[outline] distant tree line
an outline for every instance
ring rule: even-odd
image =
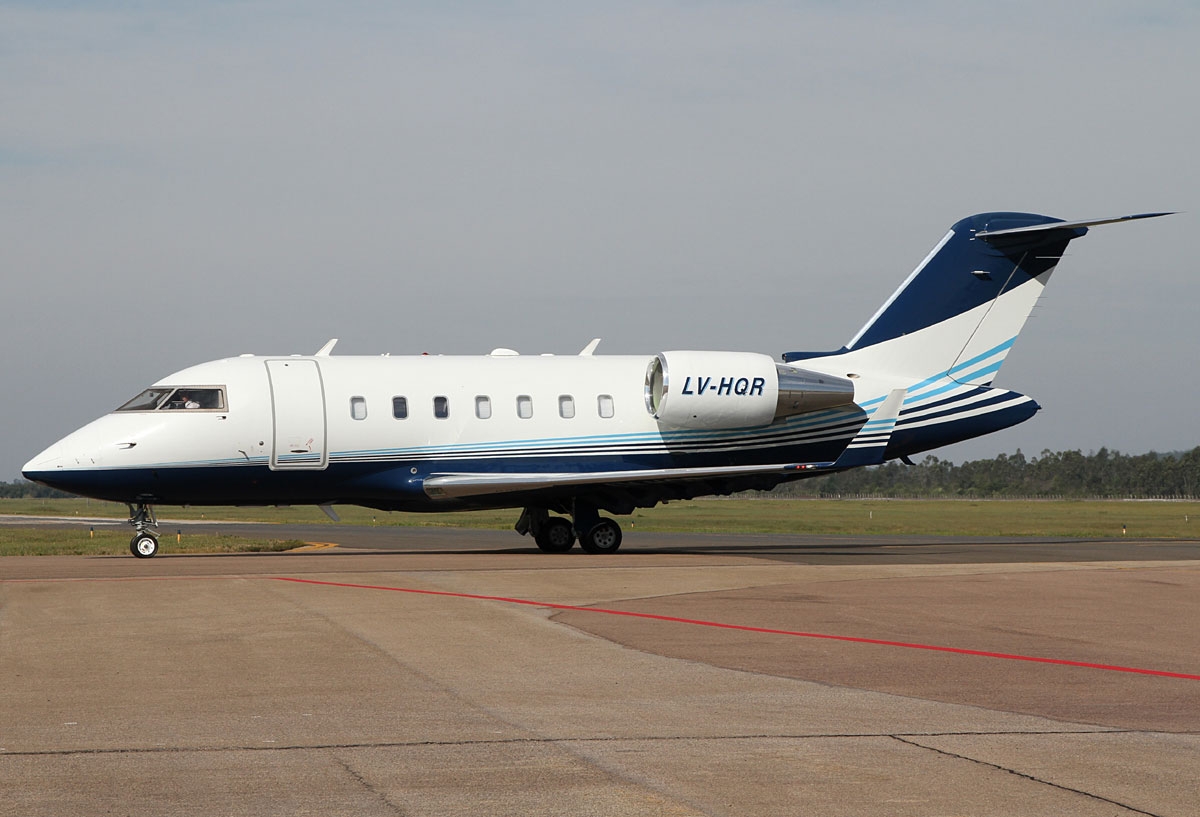
[[[0,481],[0,498],[68,498],[73,496],[65,492],[35,483],[19,479],[9,483]]]
[[[910,467],[898,461],[782,485],[771,493],[775,496],[819,497],[857,495],[903,498],[1195,498],[1200,496],[1200,446],[1186,452],[1127,455],[1104,448],[1086,455],[1077,450],[1057,452],[1046,450],[1038,457],[1028,458],[1019,450],[1013,455],[1001,454],[997,458],[964,462],[958,465],[931,455]]]

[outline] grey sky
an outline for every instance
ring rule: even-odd
[[[169,373],[195,363],[240,353],[310,353],[337,335],[339,353],[480,353],[497,346],[570,355],[599,335],[603,354],[714,347],[766,352],[837,347],[849,339],[955,220],[978,211],[1011,208],[1073,219],[1156,210],[1186,211],[1168,219],[1098,228],[1074,244],[996,382],[1039,399],[1044,412],[1017,428],[937,453],[959,459],[1022,450],[1113,447],[1132,453],[1195,447],[1200,293],[1193,248],[1200,122],[1200,10],[1194,2],[1143,2],[559,3],[0,3],[0,336],[4,349],[0,403],[0,479],[12,479],[30,455]]]

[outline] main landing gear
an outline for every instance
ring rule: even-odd
[[[138,558],[149,558],[155,556],[160,548],[156,530],[157,522],[152,506],[142,503],[137,503],[136,510],[133,504],[128,505],[130,513],[129,523],[134,526],[136,532],[130,541],[129,549],[132,555]]]
[[[575,502],[574,522],[560,516],[550,516],[545,508],[525,508],[515,527],[518,533],[532,535],[539,549],[549,553],[564,553],[570,551],[578,538],[582,550],[591,554],[615,553],[619,548],[622,540],[622,529],[614,520],[600,516],[594,507]]]
[[[587,533],[580,538],[580,545],[585,552],[593,554],[601,554],[614,553],[619,549],[622,539],[622,532],[620,526],[610,518],[599,518],[597,522],[589,528]]]

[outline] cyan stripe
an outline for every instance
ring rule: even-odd
[[[928,377],[910,386],[904,402],[905,405],[928,398],[929,396],[943,393],[959,383],[944,385],[935,390],[922,393],[918,393],[922,389],[935,385],[998,354],[1005,353],[1014,345],[1017,335],[970,359],[937,374]],[[1003,358],[991,366],[973,373],[968,377],[975,377],[981,374],[994,373],[999,370],[1003,362]],[[872,408],[887,399],[885,395],[858,404],[864,409]]]

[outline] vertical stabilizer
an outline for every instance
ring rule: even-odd
[[[1017,213],[987,213],[958,221],[916,270],[847,345],[847,351],[864,351],[863,358],[879,356],[885,368],[919,377],[946,373],[962,384],[985,385],[992,381],[1070,241],[1086,233],[1086,227],[1055,227],[1058,221],[1045,216]],[[990,239],[978,233],[1033,227],[1034,231],[1002,234]]]
[[[884,402],[900,387],[907,392],[889,444],[890,456],[922,451],[984,434],[1026,420],[1039,409],[1035,401],[1021,394],[993,388],[992,383],[1070,241],[1085,235],[1089,226],[1167,215],[1160,213],[1071,222],[1029,213],[995,212],[972,216],[957,222],[927,256],[845,347],[832,353],[785,353],[785,362],[803,361],[806,368],[856,380],[855,402],[867,412]]]

